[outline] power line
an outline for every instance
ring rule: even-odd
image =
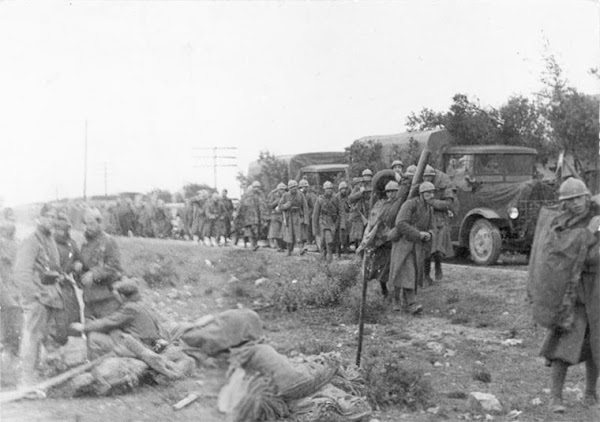
[[[192,149],[197,150],[203,151],[212,150],[212,155],[208,156],[206,155],[196,156],[193,158],[202,159],[211,159],[213,164],[207,165],[201,165],[194,166],[202,168],[212,167],[213,170],[214,188],[217,189],[217,169],[223,167],[237,167],[237,164],[233,164],[220,162],[217,160],[237,160],[237,156],[225,155],[217,155],[217,151],[230,150],[237,150],[237,147],[198,147]]]

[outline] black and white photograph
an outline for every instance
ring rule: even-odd
[[[46,422],[167,421],[237,422],[280,421],[285,422],[600,421],[598,386],[600,355],[600,3],[596,0],[33,0],[0,3],[0,421]]]

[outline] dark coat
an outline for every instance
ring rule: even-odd
[[[407,200],[401,207],[395,221],[395,230],[399,236],[392,245],[390,275],[387,285],[390,292],[400,288],[412,289],[416,290],[418,286],[422,285],[425,254],[429,245],[421,240],[420,231],[431,231],[433,219],[433,208],[419,197]]]
[[[54,238],[50,232],[38,227],[36,231],[19,244],[15,266],[15,279],[20,291],[23,305],[37,301],[44,305],[52,308],[61,309],[63,305],[58,283],[48,284],[42,284],[43,275],[45,271],[60,271],[60,263],[58,250]]]
[[[295,195],[287,191],[282,197],[279,203],[279,208],[284,212],[284,229],[283,240],[288,243],[303,241],[306,241],[303,234],[302,225],[308,225],[310,221],[310,215],[306,199],[303,193],[298,189]]]
[[[84,299],[86,302],[95,302],[113,298],[112,291],[112,284],[116,281],[120,279],[122,271],[120,252],[117,244],[114,238],[102,231],[95,236],[91,237],[86,235],[86,241],[81,248],[81,258],[83,266],[83,272],[92,271],[94,282],[90,287],[83,287]]]
[[[241,200],[239,213],[241,214],[244,226],[249,226],[256,225],[261,226],[267,222],[268,210],[265,194],[260,190],[257,194],[252,190],[244,195]]]
[[[17,245],[14,238],[0,237],[0,308],[19,307],[19,291],[15,280],[13,268],[15,264],[17,253]]]
[[[126,333],[147,344],[152,344],[153,341],[160,338],[160,330],[158,324],[147,305],[146,305],[137,297],[134,299],[127,299],[116,312],[105,317],[95,320],[86,323],[84,327],[85,332],[102,332],[107,333],[113,330],[118,329]]]
[[[599,235],[595,233],[593,242],[588,251],[581,277],[577,290],[577,297],[575,309],[575,326],[570,332],[562,332],[558,330],[549,330],[541,349],[541,355],[550,360],[559,359],[571,364],[576,364],[585,360],[591,355],[597,367],[600,367],[600,294],[598,274],[598,269],[600,262]],[[564,230],[585,228],[593,217],[600,214],[599,208],[593,204],[588,214],[583,218],[576,221],[570,220],[566,214],[559,215],[554,224],[561,225]]]
[[[340,227],[345,227],[346,223],[346,212],[343,204],[339,197],[333,195],[329,198],[324,195],[318,197],[315,205],[312,217],[312,229],[314,234],[317,235],[324,236],[324,232],[328,230],[333,237],[335,235]]]

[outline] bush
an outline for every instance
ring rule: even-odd
[[[149,287],[157,287],[169,285],[176,288],[179,278],[172,261],[168,260],[164,261],[159,259],[145,268],[142,277],[145,280]]]
[[[367,397],[374,406],[384,407],[395,406],[401,406],[410,410],[415,411],[427,408],[431,404],[433,397],[433,389],[428,379],[424,378],[423,371],[417,369],[407,368],[398,363],[396,358],[389,357],[382,361],[378,359],[366,360],[364,366],[364,375],[368,387],[367,392]]]
[[[364,313],[364,322],[370,324],[377,324],[385,322],[387,313],[386,308],[387,308],[378,283],[368,282]],[[359,323],[361,302],[362,296],[362,283],[358,283],[349,290],[343,301],[344,308],[346,309],[346,316],[348,323],[355,324]]]

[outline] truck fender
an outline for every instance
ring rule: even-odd
[[[475,220],[481,217],[490,220],[501,219],[500,215],[493,210],[488,208],[474,208],[466,214],[461,224],[459,234],[459,245],[464,247],[469,245],[469,232]]]

